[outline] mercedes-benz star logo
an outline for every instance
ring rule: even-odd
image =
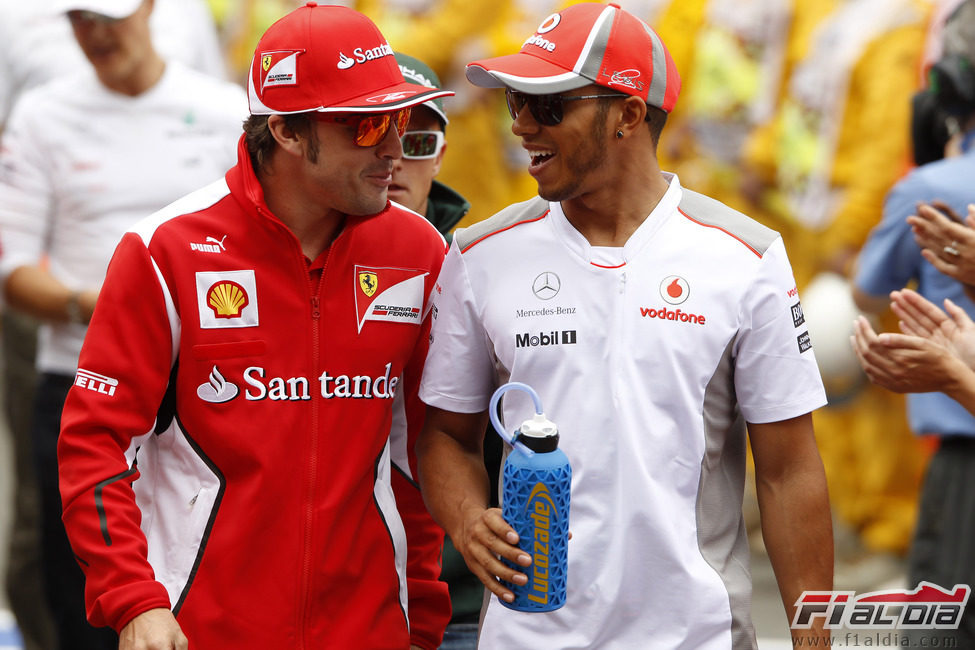
[[[549,272],[544,272],[537,276],[533,283],[532,289],[535,296],[542,300],[549,300],[555,297],[559,292],[561,284],[559,278],[555,273]]]

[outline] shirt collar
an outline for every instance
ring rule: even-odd
[[[619,267],[635,258],[669,217],[676,213],[682,197],[682,190],[677,175],[667,172],[661,172],[668,184],[668,188],[657,204],[620,250]],[[585,237],[568,221],[559,202],[549,202],[553,226],[558,236],[570,250],[588,263],[606,267],[606,248],[600,247],[597,255],[594,256],[593,248]]]

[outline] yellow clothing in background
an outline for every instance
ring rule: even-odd
[[[774,120],[754,134],[746,148],[749,163],[766,184],[761,200],[771,226],[783,231],[801,290],[821,270],[844,271],[872,228],[881,218],[884,196],[908,168],[910,157],[910,98],[916,89],[930,6],[909,0],[834,0],[830,2],[795,2],[788,57],[791,74]],[[865,383],[859,393],[817,411],[813,418],[827,474],[833,508],[871,550],[904,553],[909,546],[917,510],[917,495],[927,456],[908,428],[903,397]]]
[[[396,49],[425,61],[440,75],[445,87],[457,94],[444,102],[450,122],[446,132],[448,147],[438,179],[455,189],[471,202],[471,211],[456,227],[464,227],[481,220],[509,205],[536,196],[537,184],[527,171],[529,160],[518,138],[511,133],[511,122],[501,90],[477,88],[468,82],[464,73],[467,64],[476,59],[514,53],[548,15],[576,2],[533,0],[445,0],[425,3],[429,7],[423,12],[398,11],[391,0],[361,0],[353,6],[371,17]],[[621,7],[655,16],[659,7],[671,0],[622,0]]]
[[[707,194],[761,221],[761,216],[743,194],[741,153],[744,143],[754,129],[769,121],[774,114],[781,91],[792,0],[687,0],[671,4],[659,19],[658,30],[674,57],[683,82],[681,96],[668,121],[658,153],[662,169],[677,172],[683,186]]]
[[[782,233],[801,291],[818,273],[843,262],[861,245],[870,227],[879,220],[886,191],[904,173],[909,156],[910,98],[916,88],[928,8],[925,4],[895,0],[827,0],[813,3],[796,0],[685,0],[669,4],[655,26],[674,58],[683,82],[683,91],[665,129],[658,152],[662,168],[677,172],[684,186],[711,195]],[[836,514],[873,550],[903,553],[910,543],[917,506],[917,492],[926,457],[908,429],[902,397],[862,383],[858,394],[841,398],[813,415]],[[797,209],[801,202],[792,200],[818,169],[829,181],[830,210],[817,222]],[[805,107],[793,73],[810,77],[818,68],[834,91],[832,105]],[[884,18],[844,31],[838,21],[880,8]],[[846,39],[846,43],[823,43],[829,38]],[[808,121],[818,113],[828,122]]]
[[[886,192],[907,169],[910,159],[910,98],[917,87],[929,7],[913,0],[833,0],[833,11],[823,14],[825,3],[797,3],[790,55],[797,57],[775,120],[755,137],[748,148],[749,162],[772,175],[766,205],[781,219],[798,221],[819,243],[811,253],[817,270],[860,248],[870,228],[879,220]],[[853,19],[875,18],[863,24]]]
[[[270,25],[291,11],[305,4],[302,0],[208,0],[222,42],[227,63],[229,78],[245,86],[248,71],[256,46],[261,36]]]
[[[668,47],[681,75],[684,89],[665,127],[658,154],[663,169],[677,172],[684,186],[713,196],[782,233],[800,290],[820,271],[842,269],[881,216],[884,195],[909,166],[910,98],[920,82],[919,70],[931,6],[922,0],[622,0],[619,4],[652,24]],[[476,59],[515,52],[547,15],[575,2],[536,0],[350,0],[345,3],[373,18],[394,49],[426,61],[457,96],[446,99],[448,147],[439,179],[465,196],[473,207],[459,226],[471,225],[511,203],[534,196],[538,187],[527,172],[528,159],[512,131],[502,91],[472,87],[463,75],[466,64]],[[915,517],[917,490],[927,455],[908,431],[902,398],[867,384],[854,396],[816,412],[814,418],[835,511],[873,549],[902,553],[908,546]],[[235,79],[244,80],[257,40],[267,26],[303,2],[296,0],[210,0]]]
[[[499,54],[507,44],[506,26],[518,15],[518,3],[508,0],[447,0],[403,3],[392,0],[361,0],[353,5],[374,20],[394,48],[428,63],[439,75],[445,88],[454,91],[457,95],[445,99],[444,104],[450,122],[446,129],[447,149],[438,179],[463,195],[471,204],[471,210],[456,227],[464,227],[487,217],[511,203],[529,198],[535,194],[536,185],[527,172],[528,159],[511,133],[503,93],[498,90],[477,88],[466,80],[465,67],[470,61]],[[404,4],[412,5],[412,10],[404,10]]]

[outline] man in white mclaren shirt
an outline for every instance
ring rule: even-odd
[[[133,223],[224,172],[235,161],[235,145],[248,110],[243,89],[161,58],[151,43],[149,20],[154,0],[68,0],[58,4],[70,20],[74,35],[91,66],[84,74],[65,76],[27,92],[16,104],[3,135],[0,157],[0,279],[7,304],[42,319],[37,364],[40,375],[33,427],[34,452],[43,511],[42,540],[45,583],[62,648],[117,647],[115,634],[90,627],[84,619],[83,577],[63,531],[57,475],[56,448],[61,408],[76,369],[79,351],[110,256],[123,232]]]
[[[679,93],[680,79],[662,41],[646,24],[615,5],[577,4],[547,18],[517,54],[474,62],[466,70],[474,85],[505,88],[514,131],[531,157],[529,170],[538,183],[539,198],[511,206],[486,221],[456,232],[434,295],[436,319],[420,394],[430,408],[418,445],[421,486],[427,506],[490,592],[478,641],[487,648],[718,649],[758,647],[750,613],[749,553],[741,509],[745,476],[746,428],[754,457],[764,537],[787,613],[804,590],[831,590],[833,560],[831,526],[825,476],[814,438],[810,412],[826,402],[782,239],[773,231],[711,199],[680,187],[677,177],[660,171],[655,150],[663,124]],[[532,385],[560,430],[560,446],[573,464],[566,606],[547,613],[522,613],[501,606],[514,595],[498,580],[525,585],[533,558],[516,546],[517,536],[498,510],[488,508],[487,479],[480,456],[489,399],[498,385],[510,380]],[[509,430],[531,415],[531,402],[508,399],[502,405]],[[821,628],[792,630],[804,642],[825,643],[827,634]],[[524,569],[514,572],[499,561],[500,555]]]

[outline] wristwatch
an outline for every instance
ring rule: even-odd
[[[71,323],[84,324],[84,320],[80,303],[80,292],[76,291],[72,291],[67,300],[65,309],[68,316],[68,321]]]

